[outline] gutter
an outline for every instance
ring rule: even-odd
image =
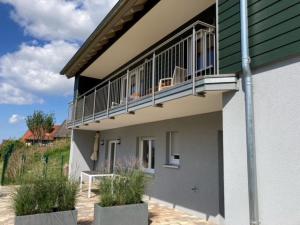
[[[245,103],[246,125],[246,131],[247,153],[247,159],[248,181],[249,209],[250,225],[260,225],[259,218],[257,178],[256,154],[255,145],[255,136],[254,115],[253,92],[253,86],[252,75],[250,65],[249,47],[248,28],[248,9],[247,0],[240,0],[240,9],[241,31],[241,41],[242,63],[242,70],[243,74],[242,79],[245,96]]]

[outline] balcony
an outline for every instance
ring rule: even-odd
[[[219,90],[223,91],[236,89],[236,77],[233,75],[218,75],[217,66],[216,35],[214,26],[198,21],[197,21],[162,43],[122,69],[106,79],[94,88],[79,96],[73,102],[69,104],[69,114],[68,127],[76,127],[114,117],[123,114],[134,114],[136,110],[152,106],[161,107],[164,102],[192,95],[195,96],[205,96],[206,92]]]

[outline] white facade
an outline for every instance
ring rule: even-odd
[[[298,58],[269,66],[253,72],[254,90],[255,131],[256,141],[259,207],[260,219],[261,225],[300,225],[300,219],[300,140],[300,65],[300,59]],[[240,225],[249,224],[246,147],[244,104],[244,97],[241,86],[241,91],[224,95],[223,104],[224,158],[225,212],[226,224],[231,225]]]

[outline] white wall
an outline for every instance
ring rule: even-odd
[[[223,101],[224,106],[223,109],[223,140],[224,176],[224,187],[225,209],[225,219],[227,225],[244,225],[248,224],[249,219],[248,196],[247,164],[246,152],[245,125],[244,107],[243,92],[241,91],[228,93],[224,94]],[[241,80],[239,80],[239,86],[241,90]]]
[[[80,172],[86,170],[92,170],[93,166],[93,162],[90,158],[90,157],[92,153],[94,144],[95,133],[94,131],[90,131],[78,130],[74,129],[73,131],[72,129],[71,142],[71,147],[69,163],[70,168],[69,169],[69,175],[73,178],[78,180],[80,176]]]
[[[155,140],[155,173],[149,183],[146,194],[160,200],[171,203],[174,207],[178,206],[194,210],[208,216],[216,216],[219,212],[219,185],[218,162],[218,131],[222,129],[222,116],[221,111],[199,115],[143,124],[108,130],[100,132],[101,139],[107,144],[108,140],[120,139],[121,143],[117,147],[116,158],[122,160],[127,157],[136,157],[138,149],[137,144],[137,139],[141,137],[153,137]],[[169,131],[177,131],[178,142],[176,143],[180,154],[180,167],[177,169],[163,167],[167,160],[166,143],[166,133]],[[105,160],[105,150],[108,146],[102,146],[102,152],[99,157],[98,168],[101,168]],[[192,190],[195,186],[196,190]]]
[[[259,207],[261,225],[300,225],[300,189],[300,59],[291,59],[291,60],[263,68],[254,72],[254,94],[256,137]],[[247,191],[245,133],[243,92],[240,91],[234,94],[228,94],[224,95],[223,125],[224,133],[225,205],[225,211],[226,223],[229,225],[238,225],[249,224]]]

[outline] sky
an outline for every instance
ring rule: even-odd
[[[22,137],[27,129],[25,120],[26,116],[30,115],[36,110],[41,110],[47,113],[54,113],[56,125],[62,123],[67,117],[68,102],[72,99],[74,80],[65,78],[67,77],[58,74],[60,71],[104,17],[115,4],[118,0],[0,0],[0,119],[0,143],[5,139]]]

